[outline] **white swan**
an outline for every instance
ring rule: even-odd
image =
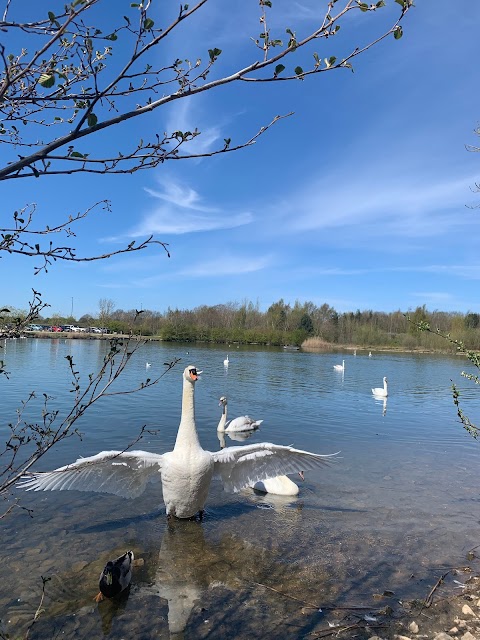
[[[334,365],[334,370],[339,371],[344,371],[345,369],[345,360],[342,360],[342,364],[341,365],[339,364]]]
[[[147,362],[146,363],[146,368],[150,368],[151,367],[151,363]]]
[[[299,490],[298,486],[287,476],[277,476],[274,478],[269,478],[266,480],[261,480],[252,485],[252,489],[266,493],[272,493],[278,496],[294,496],[298,495]],[[227,398],[223,395],[217,405],[223,407],[222,414],[217,429],[217,434],[221,449],[225,449],[225,439],[224,434],[226,431],[232,440],[245,440],[251,436],[256,427],[248,430],[236,431],[230,429],[230,423],[225,430],[225,426],[227,419]],[[252,420],[247,415],[236,419],[232,422],[241,421],[245,418]],[[255,424],[261,424],[264,420],[257,420]]]
[[[227,398],[223,395],[219,401],[219,406],[222,406],[222,415],[218,424],[217,431],[222,432],[229,432],[227,433],[250,431],[257,429],[264,420],[254,420],[247,415],[238,417],[227,422]]]
[[[368,357],[372,357],[372,355],[371,350],[368,355]]]
[[[299,487],[291,479],[284,475],[278,476],[254,483],[251,487],[260,492],[288,496],[296,496],[299,492]],[[243,432],[233,432],[229,433],[229,438],[236,440],[244,440],[250,437],[254,433],[251,431],[245,431]],[[222,449],[226,447],[224,432],[217,431],[217,436]],[[304,479],[303,472],[299,472],[300,478]]]
[[[256,482],[253,487],[255,490],[276,495],[293,496],[299,495],[299,486],[286,475],[282,475],[274,478],[270,478],[265,480]]]
[[[385,376],[383,379],[383,388],[372,388],[372,391],[373,395],[386,398],[388,396],[387,379]]]
[[[226,491],[237,492],[257,482],[282,474],[317,468],[328,464],[336,454],[322,455],[270,443],[260,443],[225,448],[216,452],[204,451],[200,445],[195,424],[194,405],[194,385],[198,377],[196,366],[190,365],[183,372],[182,414],[174,449],[161,455],[143,451],[105,451],[52,471],[26,474],[17,485],[28,490],[68,490],[72,489],[110,493],[127,498],[136,498],[144,492],[148,483],[161,481],[167,515],[182,518],[192,518],[198,514],[202,516],[212,477],[219,477]]]
[[[224,366],[228,367],[229,365],[229,357],[227,353],[227,357],[224,360]]]

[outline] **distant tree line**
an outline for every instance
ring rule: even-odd
[[[302,345],[308,338],[312,345],[324,343],[328,345],[352,345],[368,347],[396,347],[406,349],[424,348],[429,349],[446,348],[434,334],[419,331],[416,325],[420,322],[428,322],[430,326],[468,344],[473,349],[480,349],[480,314],[469,312],[465,314],[457,312],[428,311],[425,305],[418,307],[414,310],[387,312],[368,310],[340,313],[326,303],[318,306],[313,303],[296,301],[293,305],[281,299],[273,304],[265,311],[261,311],[258,302],[244,301],[209,306],[203,305],[190,310],[169,308],[164,312],[145,310],[128,310],[116,309],[113,300],[103,298],[99,302],[99,312],[95,315],[86,314],[78,318],[55,315],[37,319],[43,324],[77,324],[84,327],[97,326],[105,327],[114,332],[158,337],[166,341],[228,343],[275,345]],[[12,316],[24,313],[10,307]]]

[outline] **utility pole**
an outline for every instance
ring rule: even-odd
[[[72,296],[71,301],[71,316],[73,319],[73,309],[74,299]]]

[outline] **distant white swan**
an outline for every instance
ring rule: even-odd
[[[227,357],[224,360],[224,366],[228,367],[229,365],[229,357],[227,353]]]
[[[182,414],[174,449],[162,455],[143,451],[105,451],[91,457],[81,458],[74,463],[49,472],[27,473],[18,485],[28,490],[79,490],[112,493],[125,498],[136,498],[144,492],[148,483],[157,483],[161,481],[167,515],[182,518],[191,518],[203,513],[212,477],[219,477],[226,491],[237,492],[259,481],[285,474],[317,468],[328,464],[336,454],[322,455],[270,443],[260,443],[225,448],[216,452],[204,451],[200,444],[195,424],[194,405],[194,386],[198,376],[196,366],[190,365],[183,372]]]
[[[256,430],[264,420],[254,420],[247,415],[238,417],[227,422],[227,398],[223,395],[219,401],[219,406],[222,406],[222,415],[217,427],[217,431],[230,433],[235,432],[241,432]]]
[[[372,357],[372,355],[371,350],[368,355],[368,357]]]
[[[151,363],[147,362],[146,363],[146,368],[147,368],[151,367]]]
[[[342,364],[341,365],[339,364],[334,365],[334,370],[339,371],[344,371],[345,369],[345,360],[342,360]]]
[[[385,376],[383,379],[383,388],[372,388],[372,391],[373,395],[386,398],[388,396],[387,379]]]

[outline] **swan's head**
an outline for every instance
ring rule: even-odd
[[[227,405],[227,398],[225,396],[221,396],[219,400],[219,406],[223,406]]]
[[[383,379],[383,383],[386,384],[387,383],[387,379],[385,376]]]
[[[185,368],[183,375],[185,380],[189,382],[194,383],[198,378],[199,373],[194,365],[190,365]]]

